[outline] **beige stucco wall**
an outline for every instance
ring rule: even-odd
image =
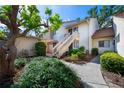
[[[94,48],[98,48],[99,49],[99,53],[101,53],[107,50],[111,50],[114,51],[114,47],[113,43],[114,45],[113,37],[106,37],[104,38],[92,39],[93,44],[92,42],[93,49]],[[104,40],[110,40],[110,47],[107,48],[103,47],[99,47],[98,44],[99,41],[103,41]]]
[[[87,49],[85,50],[89,50],[88,47],[88,37],[89,39],[88,34],[88,23],[86,22],[82,22],[81,24],[77,25],[79,34],[79,46],[83,46]]]
[[[29,56],[33,56],[35,53],[34,47],[35,43],[39,41],[38,39],[34,38],[33,38],[20,37],[16,39],[16,41],[15,45],[17,49],[17,54],[19,55],[20,52],[24,50],[26,50],[27,51]]]
[[[92,45],[92,35],[93,35],[95,31],[99,29],[99,25],[97,19],[98,18],[90,18],[88,24],[89,22],[89,27],[88,40],[89,52],[90,54],[93,46]]]
[[[96,18],[90,18],[89,20],[81,22],[80,24],[74,25],[75,26],[71,27],[72,29],[76,27],[78,27],[79,37],[79,46],[84,46],[86,50],[90,50],[88,51],[90,52],[92,48],[92,38],[91,37],[96,30],[100,28],[99,27],[98,22]],[[64,39],[64,34],[68,33],[68,29],[67,29],[62,25],[60,29],[57,31],[56,32],[56,33],[54,37],[54,39],[60,41]]]

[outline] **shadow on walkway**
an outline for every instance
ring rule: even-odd
[[[97,56],[90,61],[93,63],[100,64],[100,55]]]

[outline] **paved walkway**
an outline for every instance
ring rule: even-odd
[[[92,61],[91,59],[91,62],[86,64],[81,65],[65,62],[64,61],[65,64],[72,68],[72,70],[74,70],[81,79],[81,80],[83,83],[85,88],[108,88],[108,86],[106,84],[105,79],[104,81],[103,77],[101,73],[99,61],[99,56],[95,57]]]

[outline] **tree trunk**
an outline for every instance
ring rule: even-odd
[[[48,33],[50,41],[52,38],[53,40],[53,35],[50,29],[50,27],[48,27]]]
[[[3,45],[0,46],[0,87],[9,87],[12,82],[13,84],[14,69],[14,62],[16,58],[17,52],[17,50],[15,46],[15,38],[10,38],[12,39],[8,40],[8,42]]]

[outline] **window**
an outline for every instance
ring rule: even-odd
[[[74,30],[74,32],[78,31],[78,27],[75,27]]]
[[[71,36],[72,32],[72,29],[70,29],[69,28],[68,33],[70,33]]]
[[[105,40],[103,41],[99,41],[99,47],[110,47],[110,40]]]
[[[99,47],[104,47],[104,41],[99,41]]]
[[[105,42],[104,40],[104,47],[110,47],[110,40],[106,40]]]
[[[75,40],[73,44],[74,48],[79,48],[79,41],[77,40]]]

